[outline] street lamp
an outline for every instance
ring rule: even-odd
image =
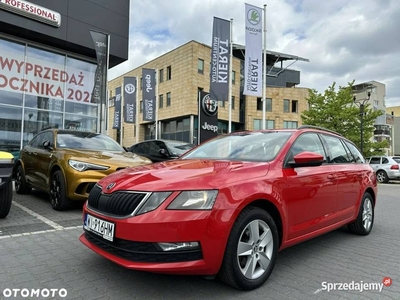
[[[364,153],[363,150],[364,143],[363,138],[364,140],[363,128],[364,112],[365,104],[370,100],[372,87],[368,87],[365,92],[366,94],[366,98],[361,99],[357,99],[356,95],[353,96],[353,100],[356,105],[359,106],[360,110],[360,147],[361,153],[365,154]]]

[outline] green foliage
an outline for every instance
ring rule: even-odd
[[[354,81],[344,87],[340,86],[336,91],[336,84],[335,82],[325,90],[324,94],[319,93],[312,88],[309,92],[309,97],[307,98],[310,108],[302,113],[301,118],[304,125],[311,125],[318,126],[338,132],[351,141],[356,145],[360,147],[361,134],[360,117],[360,108],[353,102],[353,93],[352,88]],[[383,114],[381,111],[374,111],[368,103],[364,106],[363,129],[364,142],[363,147],[363,154],[367,157],[373,155],[383,154],[385,148],[389,146],[387,141],[381,142],[373,142],[374,123],[376,118]]]

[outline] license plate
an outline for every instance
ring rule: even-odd
[[[111,241],[113,241],[115,228],[115,223],[110,222],[100,219],[89,214],[86,214],[84,224],[84,229],[88,230],[98,235],[103,237],[105,239]]]

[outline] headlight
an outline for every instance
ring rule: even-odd
[[[106,170],[110,168],[107,166],[98,165],[85,162],[78,161],[74,160],[69,160],[68,162],[71,167],[76,170],[80,172],[82,172],[88,170]]]
[[[149,198],[142,206],[138,211],[136,214],[137,215],[143,214],[154,210],[158,207],[168,198],[171,193],[172,192],[153,192],[151,196]]]
[[[213,206],[217,196],[218,192],[217,190],[205,190],[201,191],[184,191],[179,194],[172,202],[168,207],[168,209],[191,210],[211,210]]]

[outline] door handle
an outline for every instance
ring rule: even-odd
[[[334,174],[329,174],[327,177],[327,178],[332,180],[337,178],[338,177]]]

